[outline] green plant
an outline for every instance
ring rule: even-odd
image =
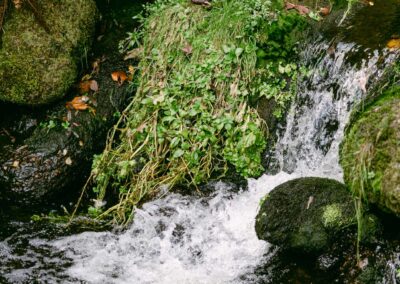
[[[369,183],[370,177],[370,166],[373,150],[373,145],[369,143],[362,144],[359,152],[355,156],[356,160],[357,160],[352,183],[353,195],[355,206],[356,215],[357,223],[357,239],[356,252],[358,263],[360,260],[360,243],[363,237],[363,227],[362,227],[364,216],[364,202],[367,202],[367,198],[365,186]]]
[[[67,121],[63,121],[61,124],[61,125],[64,129],[68,129],[70,127],[70,123]]]
[[[281,14],[281,2],[262,0],[213,0],[213,8],[208,10],[181,0],[158,1],[147,7],[148,16],[143,23],[143,29],[134,36],[130,35],[128,41],[132,42],[140,37],[143,54],[139,68],[141,74],[136,95],[121,116],[118,123],[110,134],[108,144],[102,155],[96,156],[93,164],[92,177],[96,184],[94,188],[98,201],[104,200],[107,189],[113,188],[119,190],[119,202],[101,213],[100,217],[112,216],[117,223],[125,224],[132,220],[135,207],[146,198],[154,198],[162,188],[172,188],[177,185],[191,186],[195,188],[212,177],[225,174],[230,164],[244,177],[256,176],[262,174],[261,157],[266,145],[267,128],[254,107],[254,102],[262,96],[277,100],[280,110],[275,114],[280,115],[284,107],[293,95],[290,81],[295,80],[298,68],[296,64],[289,62],[295,44],[288,35],[281,38],[277,34],[295,30],[302,18],[295,14]],[[96,215],[101,211],[96,207]]]
[[[43,122],[42,122],[38,125],[43,128],[44,128],[48,129],[46,130],[49,131],[57,126],[56,122],[52,119],[51,120]]]
[[[340,26],[345,20],[349,14],[353,6],[357,1],[358,3],[358,0],[347,0],[347,8],[344,13],[341,20],[340,21],[338,25]]]

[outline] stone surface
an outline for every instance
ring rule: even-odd
[[[25,5],[19,10],[11,9],[6,19],[0,52],[0,100],[25,105],[39,105],[48,103],[63,97],[76,79],[79,67],[83,65],[90,47],[97,17],[97,9],[93,0],[43,0],[37,2],[45,20],[51,31],[47,33],[44,28],[40,25],[29,8]]]
[[[367,107],[353,122],[349,127],[341,147],[340,158],[341,156],[341,164],[344,170],[344,178],[352,193],[365,199],[370,203],[376,204],[386,212],[391,212],[400,218],[400,87],[394,87],[385,93],[376,101]]]
[[[337,181],[328,179],[318,178],[302,178],[289,181],[276,187],[265,199],[256,218],[256,230],[258,238],[269,242],[273,244],[297,251],[309,253],[317,253],[327,249],[343,229],[356,225],[355,211],[353,201],[345,186]]]

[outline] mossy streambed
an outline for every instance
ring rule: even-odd
[[[80,218],[68,230],[63,224],[49,223],[45,221],[30,221],[30,216],[11,211],[0,212],[0,282],[11,283],[53,282],[76,283],[261,283],[353,283],[357,280],[375,283],[383,279],[395,279],[399,254],[398,231],[389,229],[398,227],[398,220],[386,217],[384,236],[379,242],[365,246],[361,257],[370,260],[363,273],[356,268],[354,243],[335,246],[327,253],[314,258],[287,252],[257,239],[254,228],[254,223],[259,202],[266,193],[286,181],[305,176],[320,176],[341,180],[341,169],[338,162],[338,149],[351,109],[365,94],[361,78],[365,78],[373,86],[382,76],[382,71],[395,60],[394,54],[381,49],[375,52],[364,48],[361,42],[354,43],[349,39],[335,41],[335,54],[326,54],[332,38],[323,38],[306,46],[300,60],[312,71],[298,86],[299,94],[293,104],[280,137],[277,143],[275,160],[283,170],[275,175],[265,175],[257,180],[250,179],[247,186],[242,188],[224,183],[214,183],[207,185],[208,195],[202,197],[172,193],[144,204],[136,213],[133,222],[127,229],[120,231],[103,229],[97,232],[101,226]],[[132,1],[117,1],[110,13],[119,16],[123,4],[128,16]],[[370,56],[369,60],[352,64],[346,55],[359,50],[363,53],[358,59]],[[356,241],[356,236],[351,233],[342,237]]]

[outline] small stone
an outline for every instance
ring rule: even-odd
[[[20,162],[18,161],[14,161],[12,166],[15,168],[19,168],[19,166]]]
[[[69,156],[65,161],[66,164],[70,166],[71,164],[72,166],[72,160]]]
[[[64,157],[65,156],[66,156],[68,152],[67,148],[66,150],[65,148],[62,153]]]

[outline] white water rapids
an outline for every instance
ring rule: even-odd
[[[260,199],[277,185],[294,178],[308,176],[319,176],[342,180],[342,173],[338,161],[338,147],[342,139],[345,125],[349,118],[351,107],[362,99],[370,83],[382,75],[382,64],[386,65],[393,61],[394,57],[386,52],[373,52],[356,66],[346,63],[346,57],[349,52],[358,49],[354,44],[343,43],[337,44],[335,54],[325,54],[330,45],[322,43],[305,52],[305,57],[314,60],[307,82],[300,84],[298,97],[291,107],[288,117],[286,129],[276,145],[276,156],[283,170],[274,176],[266,174],[258,179],[249,179],[248,188],[237,193],[232,191],[227,184],[217,183],[213,196],[201,198],[171,194],[166,197],[148,203],[136,211],[134,222],[128,230],[121,233],[103,232],[99,233],[89,232],[62,238],[52,242],[52,246],[65,252],[67,256],[73,260],[73,265],[65,271],[71,277],[91,283],[171,283],[182,284],[249,283],[257,283],[257,276],[253,275],[255,268],[268,261],[266,254],[270,244],[257,239],[254,227],[255,218]],[[377,64],[384,58],[384,63]]]

